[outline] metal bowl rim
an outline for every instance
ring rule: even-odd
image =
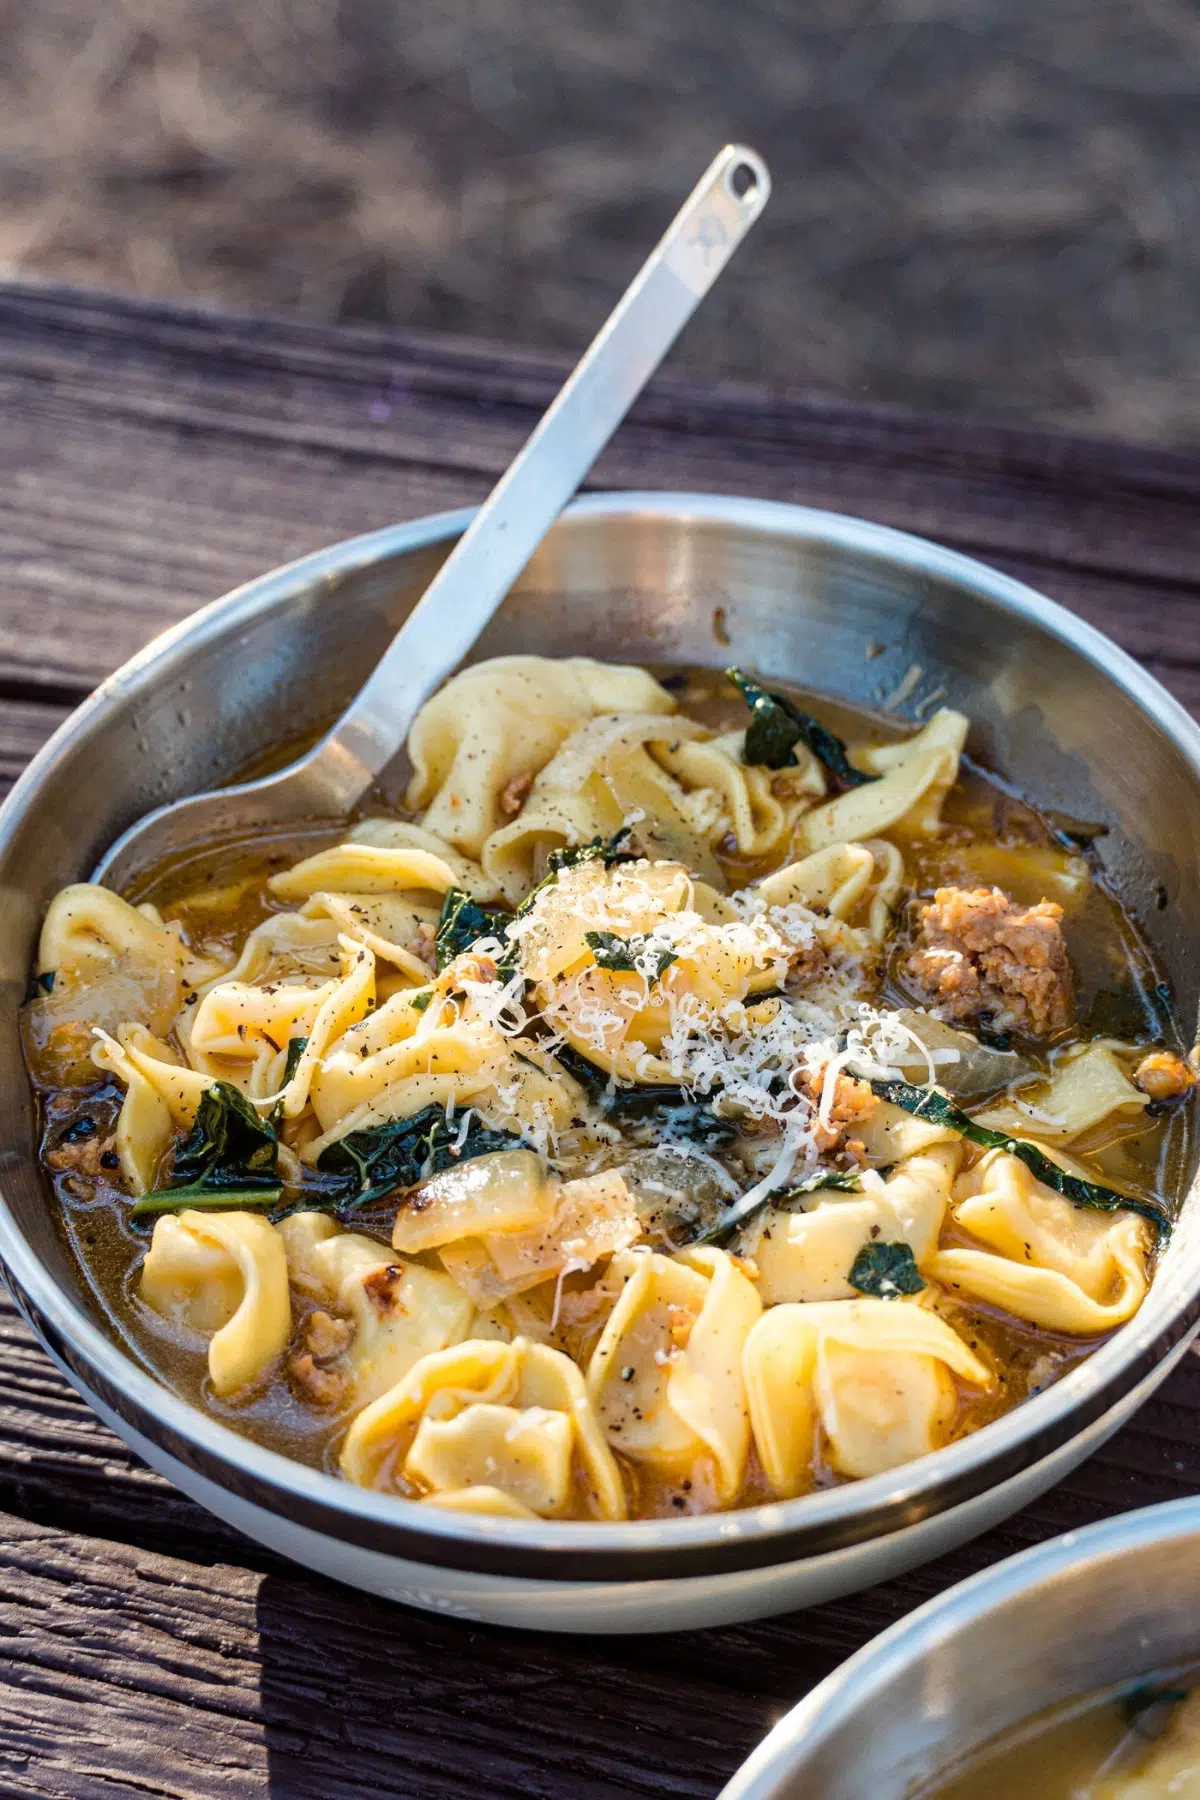
[[[889,1626],[832,1671],[776,1724],[718,1796],[718,1800],[778,1800],[775,1784],[794,1770],[801,1755],[813,1749],[864,1706],[885,1681],[917,1663],[926,1652],[944,1643],[970,1622],[980,1620],[1018,1596],[1052,1582],[1082,1562],[1139,1551],[1150,1545],[1169,1543],[1200,1533],[1200,1496],[1189,1496],[1148,1506],[1057,1535],[958,1582]],[[1143,1671],[1133,1668],[1131,1680]]]
[[[443,1512],[363,1490],[256,1444],[177,1396],[100,1329],[37,1261],[0,1190],[0,1265],[37,1329],[65,1344],[144,1420],[159,1421],[206,1466],[215,1463],[311,1513],[342,1515],[376,1542],[393,1532],[427,1542],[432,1559],[470,1566],[475,1545],[491,1567],[506,1547],[550,1578],[570,1576],[581,1555],[600,1573],[636,1568],[650,1578],[656,1556],[671,1565],[674,1550],[695,1568],[697,1553],[708,1549],[717,1568],[751,1567],[788,1559],[800,1541],[844,1529],[868,1513],[873,1522],[844,1538],[847,1544],[895,1531],[946,1508],[946,1490],[983,1491],[1076,1435],[1069,1420],[1080,1412],[1086,1425],[1118,1402],[1200,1319],[1199,1283],[1180,1293],[1151,1336],[1138,1323],[1154,1302],[1154,1286],[1141,1312],[1055,1385],[967,1438],[888,1473],[788,1501],[682,1519],[602,1523],[495,1520]],[[732,496],[648,491],[616,491],[578,498],[554,529],[599,520],[693,521],[828,544],[967,588],[972,597],[1033,622],[1093,664],[1159,725],[1200,780],[1200,727],[1158,682],[1101,632],[1037,591],[966,555],[890,527],[816,508]],[[446,511],[341,541],[253,579],[180,621],[131,658],[74,711],[33,759],[0,807],[0,851],[56,763],[112,704],[239,620],[253,620],[310,586],[399,553],[434,546],[461,533],[475,510]],[[1003,1475],[989,1479],[987,1465],[1005,1466]]]

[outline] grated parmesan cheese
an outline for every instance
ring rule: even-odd
[[[453,978],[467,1017],[485,1022],[503,1038],[516,1039],[537,1026],[542,1049],[578,1042],[609,1063],[623,1053],[636,1078],[662,1082],[662,1069],[692,1099],[709,1102],[717,1114],[775,1134],[771,1164],[749,1191],[764,1194],[786,1184],[796,1166],[814,1164],[828,1145],[841,1075],[896,1079],[917,1054],[935,1077],[935,1060],[895,1009],[875,1007],[864,995],[874,982],[874,967],[848,950],[832,922],[800,903],[769,907],[752,887],[730,895],[713,919],[697,909],[697,884],[681,865],[640,861],[604,869],[594,862],[567,868],[499,938],[476,943]],[[597,966],[584,946],[586,930],[639,939],[631,978]],[[777,988],[817,948],[823,956],[821,970],[800,989],[756,1005],[747,984],[764,976]],[[562,972],[538,980],[536,1005],[527,965],[504,982],[479,978],[489,959],[497,964],[515,940],[522,960]],[[555,1157],[564,1147],[547,1106],[522,1111],[523,1130],[543,1155]],[[498,1116],[516,1118],[520,1082],[496,1084]],[[613,1124],[590,1119],[585,1130],[592,1143],[622,1140]],[[650,1039],[630,1037],[635,1020]],[[664,949],[673,959],[659,974]]]

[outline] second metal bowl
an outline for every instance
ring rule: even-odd
[[[1056,1705],[1195,1659],[1200,1652],[1200,1500],[1190,1499],[1144,1509],[1058,1537],[956,1586],[876,1638],[814,1689],[773,1731],[719,1797],[726,1800],[908,1800],[998,1735]]]

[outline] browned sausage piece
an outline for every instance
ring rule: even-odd
[[[1039,1038],[1063,1030],[1071,1021],[1074,985],[1061,926],[1062,907],[1045,899],[1028,908],[1019,906],[998,888],[944,887],[920,910],[918,936],[904,963],[904,973],[931,1009],[948,1022],[981,1024],[998,1031],[1015,1029]]]

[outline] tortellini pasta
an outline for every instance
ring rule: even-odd
[[[475,1311],[470,1299],[448,1275],[410,1260],[393,1256],[375,1238],[339,1229],[326,1214],[297,1213],[284,1220],[279,1228],[293,1285],[326,1303],[353,1328],[343,1353],[330,1360],[334,1373],[346,1376],[355,1406],[364,1405],[396,1385],[423,1356],[455,1344],[469,1335]]]
[[[1047,1330],[1084,1335],[1100,1334],[1131,1317],[1148,1291],[1148,1230],[1145,1222],[1131,1213],[1114,1214],[1084,1211],[1039,1182],[1020,1158],[995,1150],[956,1184],[953,1211],[957,1223],[986,1249],[952,1246],[938,1251],[930,1272],[953,1293],[968,1293]]]
[[[144,1302],[169,1322],[209,1336],[207,1355],[209,1375],[215,1394],[224,1397],[263,1379],[280,1357],[291,1335],[292,1319],[286,1257],[282,1237],[270,1223],[252,1213],[232,1211],[208,1213],[189,1210],[159,1218],[143,1265],[140,1288]]]
[[[554,661],[530,655],[499,658],[459,673],[420,712],[409,735],[409,753],[415,772],[406,797],[411,810],[422,810],[424,827],[477,860],[488,837],[503,824],[505,791],[541,771],[573,729],[600,714],[674,713],[675,703],[653,678],[640,669],[608,665],[581,658]]]
[[[943,1443],[955,1411],[954,1377],[982,1391],[994,1386],[991,1371],[944,1320],[920,1304],[877,1298],[769,1307],[750,1332],[743,1354],[744,1378],[756,1449],[772,1493],[784,1498],[796,1495],[810,1485],[815,1457],[823,1453],[838,1473],[858,1478],[880,1473],[935,1450]]]
[[[668,1474],[686,1474],[696,1485],[710,1480],[718,1500],[729,1503],[741,1486],[751,1439],[741,1365],[742,1348],[763,1307],[753,1284],[725,1252],[708,1248],[671,1257],[629,1250],[614,1260],[614,1272],[624,1285],[587,1369],[587,1387],[609,1441],[629,1458]]]
[[[1147,1106],[1147,1096],[1138,1090],[1126,1072],[1112,1042],[1101,1039],[1061,1062],[1045,1088],[1032,1097],[1023,1092],[978,1114],[979,1123],[993,1129],[1034,1136],[1043,1141],[1067,1146],[1101,1124],[1127,1125],[1138,1120]]]
[[[134,907],[106,888],[79,883],[62,890],[51,903],[42,927],[37,956],[38,975],[52,985],[46,998],[47,1026],[74,1017],[85,988],[90,1022],[113,1033],[129,1022],[157,1031],[168,1030],[181,1005],[187,954],[179,931],[164,925],[152,907]]]
[[[879,837],[892,830],[921,837],[937,830],[944,799],[955,782],[969,721],[961,714],[943,708],[912,738],[860,752],[859,761],[880,779],[851,789],[834,800],[811,809],[800,822],[796,838],[805,851],[814,852],[831,845]]]
[[[877,1174],[865,1178],[860,1192],[816,1191],[804,1210],[786,1212],[772,1206],[765,1209],[745,1244],[759,1272],[759,1294],[764,1305],[854,1298],[855,1290],[848,1279],[859,1251],[873,1242],[902,1243],[910,1248],[917,1269],[925,1269],[935,1257],[953,1178],[961,1156],[959,1145],[953,1141],[910,1156],[886,1181]]]
[[[569,1356],[518,1337],[510,1344],[476,1339],[422,1359],[403,1381],[355,1416],[340,1457],[343,1474],[360,1485],[403,1489],[437,1502],[504,1516],[556,1518],[566,1515],[578,1495],[587,1514],[606,1519],[623,1518],[627,1509],[619,1471],[596,1421],[581,1374]]]

